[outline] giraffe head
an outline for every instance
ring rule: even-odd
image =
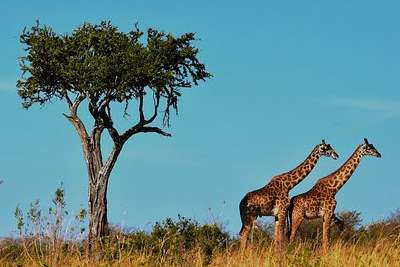
[[[325,156],[330,157],[336,160],[339,156],[336,152],[332,147],[330,144],[325,143],[325,142],[324,138],[321,143],[317,146],[318,148],[318,154],[321,156]]]
[[[372,143],[371,145],[365,137],[364,139],[364,144],[361,145],[362,153],[362,155],[374,156],[380,158],[381,156],[381,155],[378,151],[374,146]]]

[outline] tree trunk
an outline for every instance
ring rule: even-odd
[[[85,153],[85,157],[87,164],[89,179],[88,187],[89,217],[88,252],[90,258],[99,259],[102,255],[102,241],[108,234],[107,205],[107,193],[109,177],[120,152],[122,148],[122,145],[115,145],[106,163],[103,165],[101,161],[100,147],[90,146],[89,153]]]
[[[107,191],[108,177],[100,176],[93,180],[89,181],[89,224],[88,247],[88,251],[89,255],[98,255],[101,249],[101,244],[102,238],[108,235],[107,205]]]
[[[89,223],[89,228],[87,249],[89,257],[93,259],[99,259],[102,255],[101,244],[103,240],[108,234],[107,205],[107,192],[109,176],[122,149],[124,142],[136,132],[128,132],[125,137],[121,137],[112,125],[112,120],[106,117],[99,119],[102,114],[92,114],[95,118],[95,125],[89,136],[83,123],[77,115],[77,109],[82,101],[85,99],[85,95],[80,95],[75,102],[70,104],[70,114],[65,116],[72,124],[75,128],[80,138],[82,146],[84,158],[87,166],[89,182],[88,181]],[[104,129],[108,130],[110,135],[114,142],[114,146],[107,159],[104,163],[101,148],[101,136]],[[103,124],[105,119],[107,125]],[[166,134],[160,130],[162,133]]]
[[[89,182],[88,181],[89,223],[88,244],[87,248],[89,257],[93,259],[98,259],[102,257],[101,243],[108,234],[107,207],[107,192],[109,176],[122,149],[124,142],[135,132],[130,132],[123,139],[112,125],[112,120],[103,114],[91,113],[95,118],[95,125],[91,132],[90,137],[86,130],[85,126],[81,120],[77,115],[77,110],[80,104],[87,96],[80,94],[74,103],[70,102],[70,114],[65,116],[75,128],[80,138],[82,146],[84,158],[87,166]],[[104,129],[108,130],[110,135],[114,142],[114,146],[107,159],[104,163],[101,148],[101,136]],[[107,126],[103,123],[106,121]],[[101,118],[95,116],[101,116]]]

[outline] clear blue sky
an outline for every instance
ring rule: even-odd
[[[152,27],[176,34],[192,31],[197,33],[201,59],[214,75],[212,79],[185,93],[181,101],[180,116],[172,120],[172,139],[153,135],[139,136],[127,143],[110,179],[108,205],[110,222],[128,227],[147,229],[155,222],[169,216],[175,218],[179,214],[204,222],[219,219],[233,235],[240,230],[238,203],[246,192],[263,186],[272,176],[291,169],[304,159],[315,145],[323,138],[333,145],[341,157],[336,161],[323,158],[309,177],[292,191],[292,195],[308,190],[318,178],[331,172],[344,162],[365,136],[381,151],[382,159],[365,158],[351,179],[337,195],[338,210],[357,210],[361,212],[365,223],[383,218],[400,206],[399,150],[400,116],[400,31],[399,1],[389,1],[242,1],[34,1],[2,0],[0,23],[0,102],[1,132],[0,175],[5,182],[0,187],[0,235],[10,234],[15,228],[13,212],[17,203],[26,208],[30,202],[39,199],[46,205],[60,181],[64,182],[69,210],[73,212],[87,205],[87,177],[77,134],[61,114],[66,111],[65,104],[56,102],[43,108],[22,109],[15,91],[15,82],[20,76],[17,58],[24,53],[19,42],[19,35],[25,26],[32,26],[37,19],[61,33],[69,32],[85,21],[96,23],[109,19],[123,31],[129,31],[137,21],[142,29]]]

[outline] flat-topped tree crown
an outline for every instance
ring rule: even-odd
[[[198,49],[191,44],[195,39],[194,33],[187,33],[177,37],[150,28],[145,35],[136,25],[132,31],[125,33],[120,31],[109,22],[102,22],[97,25],[86,23],[79,27],[69,34],[57,34],[50,27],[37,24],[21,34],[20,41],[25,47],[25,55],[20,58],[20,66],[23,73],[22,78],[17,81],[18,93],[22,99],[23,107],[28,108],[36,103],[42,105],[55,99],[66,101],[70,111],[65,115],[76,129],[81,141],[89,178],[89,251],[94,240],[107,235],[107,219],[106,198],[108,179],[124,143],[134,134],[154,132],[166,136],[171,136],[160,127],[152,125],[160,113],[163,113],[163,125],[169,125],[170,109],[177,111],[182,89],[189,88],[210,77],[204,66],[198,59]],[[131,116],[134,120],[131,127],[120,133],[114,126],[111,103],[121,103],[128,113],[128,106],[132,101],[137,102],[135,106],[137,117]],[[101,147],[101,136],[106,128],[114,143],[114,147],[104,163]],[[94,125],[89,133],[78,115],[78,109],[83,102],[94,119]],[[146,96],[150,97],[150,101],[145,101]]]
[[[170,107],[177,109],[177,102],[181,95],[180,90],[197,84],[199,80],[204,80],[210,76],[205,67],[197,58],[198,49],[191,45],[195,38],[194,33],[187,33],[177,37],[150,28],[147,32],[147,39],[143,42],[144,34],[137,27],[128,33],[121,32],[109,22],[103,22],[98,25],[85,23],[70,34],[56,34],[50,27],[37,25],[23,32],[20,39],[26,46],[27,55],[20,58],[21,68],[25,76],[17,82],[18,92],[22,98],[24,107],[28,108],[35,103],[43,104],[54,98],[65,100],[72,105],[75,96],[79,96],[89,101],[89,110],[94,117],[98,117],[102,113],[108,114],[110,102],[121,102],[127,104],[134,99],[141,103],[143,98],[149,91],[153,94],[155,108],[161,99],[165,100],[164,114],[165,122],[168,122]]]

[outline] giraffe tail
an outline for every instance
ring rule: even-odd
[[[240,236],[243,231],[245,223],[245,207],[247,199],[246,196],[240,201],[239,208],[240,214],[242,225],[240,232]]]
[[[292,216],[294,204],[293,203],[293,197],[290,201],[290,203],[287,209],[286,215],[287,229],[286,235],[289,240],[291,233]]]

